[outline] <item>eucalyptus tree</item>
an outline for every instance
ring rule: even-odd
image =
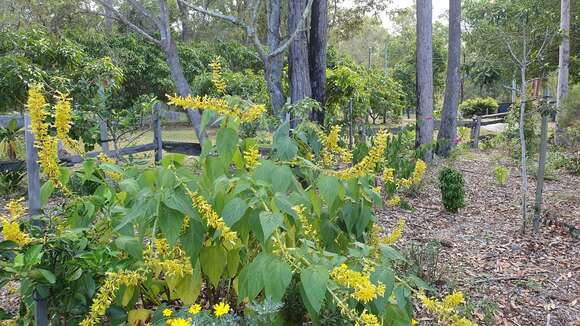
[[[118,20],[134,32],[140,35],[146,40],[156,45],[163,51],[165,58],[170,70],[171,77],[175,85],[177,93],[181,96],[187,96],[191,94],[191,88],[185,76],[182,64],[177,49],[176,42],[172,34],[172,27],[174,23],[170,17],[168,4],[166,0],[158,0],[155,11],[145,7],[143,3],[137,0],[127,0],[122,2],[127,5],[139,13],[139,14],[144,21],[156,27],[157,31],[149,31],[144,27],[133,22],[116,7],[106,0],[95,0],[114,15]],[[205,136],[201,128],[201,113],[197,110],[187,110],[187,115],[195,130],[196,135],[201,144],[204,140]]]
[[[328,18],[328,0],[314,0],[312,7],[309,52],[310,79],[312,92],[312,97],[320,103],[321,108],[324,108],[326,99],[326,92],[325,88],[326,82],[327,50]],[[319,109],[312,112],[311,116],[311,120],[316,121],[320,124],[324,124],[324,109]]]
[[[289,1],[288,30],[287,37],[281,38],[281,32],[282,0],[266,0],[267,21],[266,36],[267,45],[263,45],[258,34],[258,18],[262,2],[261,0],[251,0],[248,5],[250,9],[249,20],[239,16],[228,15],[215,10],[200,6],[188,5],[189,9],[217,19],[224,20],[242,28],[255,47],[265,67],[264,72],[266,81],[270,95],[273,114],[278,115],[285,101],[282,85],[283,54],[293,43],[295,50],[297,45],[302,44],[301,49],[306,38],[305,30],[314,0],[303,0]],[[305,89],[310,89],[308,64],[306,65],[304,74],[299,76],[308,79],[308,83],[304,90],[309,97],[311,93]],[[308,59],[308,51],[306,47],[306,62]]]
[[[448,156],[449,152],[453,145],[456,137],[457,127],[457,113],[459,104],[460,84],[460,78],[459,74],[461,51],[461,0],[449,0],[449,43],[448,57],[447,74],[441,124],[438,135],[437,148],[437,154],[444,156]]]
[[[417,0],[417,8],[416,13],[417,17],[416,32],[416,81],[417,99],[416,122],[416,147],[424,149],[422,157],[426,161],[431,161],[432,157],[431,142],[432,144],[434,122],[433,117],[433,64],[432,41],[432,0]]]
[[[556,102],[556,107],[560,108],[567,96],[568,92],[569,67],[570,63],[570,0],[561,0],[561,11],[560,28],[562,39],[559,48],[559,62],[557,91]],[[562,132],[559,120],[557,118],[556,132],[556,136],[555,138],[556,142],[561,142]]]

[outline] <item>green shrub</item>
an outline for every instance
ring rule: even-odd
[[[507,182],[509,175],[509,170],[506,168],[501,166],[497,166],[494,170],[494,177],[497,184],[501,185],[505,185]]]
[[[464,180],[462,174],[458,171],[452,168],[446,167],[440,172],[439,179],[440,186],[442,197],[442,201],[443,205],[448,212],[456,213],[460,208],[464,206]]]
[[[464,118],[469,118],[474,116],[478,116],[496,113],[498,106],[497,101],[489,97],[483,98],[475,98],[469,99],[461,103],[460,110]]]
[[[563,129],[564,132],[563,143],[574,147],[580,146],[580,83],[579,85],[575,85],[570,88],[567,98],[558,117],[558,126]]]
[[[580,156],[576,156],[568,159],[565,165],[565,168],[571,173],[575,175],[580,175]]]

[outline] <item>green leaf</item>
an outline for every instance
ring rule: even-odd
[[[273,187],[274,192],[286,193],[294,181],[294,176],[291,170],[288,166],[277,166],[271,175],[272,189]]]
[[[136,238],[129,236],[119,236],[115,241],[115,245],[119,248],[126,251],[130,255],[140,260],[142,259],[142,251],[143,247],[141,242]]]
[[[45,206],[53,192],[55,188],[52,182],[52,181],[49,180],[43,184],[40,190],[40,197],[41,207]]]
[[[259,218],[264,238],[264,243],[278,227],[282,226],[283,218],[282,214],[263,211],[259,214]]]
[[[171,291],[173,296],[181,300],[184,304],[189,305],[194,303],[199,295],[201,289],[202,283],[202,279],[200,265],[198,262],[193,269],[193,273],[190,275],[184,275],[184,277],[172,277],[172,279],[168,281],[168,285],[171,285]]]
[[[192,266],[195,266],[198,260],[199,253],[203,245],[203,242],[205,238],[205,226],[199,218],[197,214],[190,216],[189,227],[185,231],[180,237],[180,242],[182,247],[189,257],[191,262]]]
[[[324,266],[320,265],[313,265],[301,271],[300,276],[302,289],[305,296],[304,301],[308,303],[312,309],[314,313],[318,314],[321,308],[326,292],[326,288],[329,277],[328,269]]]
[[[233,155],[239,141],[239,138],[235,130],[228,128],[220,128],[217,133],[217,137],[216,142],[218,152],[221,158],[227,165],[231,162]]]
[[[245,201],[240,198],[236,197],[225,204],[224,208],[222,211],[221,215],[226,224],[231,227],[232,226],[243,217],[249,207]]]
[[[200,253],[201,268],[204,274],[206,274],[210,282],[213,286],[217,286],[219,282],[221,276],[225,268],[227,259],[227,254],[225,250],[220,246],[203,247]]]
[[[332,207],[335,201],[339,197],[339,193],[342,188],[341,184],[336,177],[322,175],[318,181],[318,186],[322,199],[327,203],[328,207]]]
[[[405,257],[402,255],[395,249],[389,246],[381,246],[381,248],[380,248],[382,256],[388,260],[395,261],[406,261]]]
[[[288,122],[285,122],[277,129],[273,136],[272,150],[275,157],[281,160],[290,160],[294,158],[298,152],[298,148],[295,142],[290,138],[289,133],[289,126]]]
[[[163,234],[166,238],[169,244],[173,247],[177,242],[183,221],[184,215],[181,213],[164,205],[161,205],[159,211],[158,222],[161,230]]]
[[[242,268],[238,277],[238,302],[242,302],[247,297],[251,302],[264,288],[264,283],[262,275],[264,273],[266,265],[271,258],[271,256],[264,252],[257,255],[251,263]]]
[[[55,284],[56,281],[56,277],[51,271],[43,269],[38,269],[38,270],[47,281],[51,284]]]
[[[271,297],[275,301],[281,301],[288,286],[292,279],[292,271],[289,265],[284,261],[277,257],[271,256],[266,265],[262,273],[264,284],[264,292],[266,297]]]

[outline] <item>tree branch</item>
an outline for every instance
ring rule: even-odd
[[[148,33],[131,22],[116,9],[112,6],[110,6],[105,2],[102,0],[94,0],[98,3],[110,10],[119,20],[137,33],[141,35],[146,39],[151,42],[159,46],[161,45],[160,41],[148,34]]]
[[[128,0],[133,7],[138,10],[140,14],[154,22],[157,26],[159,28],[161,28],[159,19],[158,19],[149,12],[139,1],[133,0]]]
[[[309,0],[300,20],[296,28],[290,37],[276,49],[268,54],[268,57],[274,57],[280,54],[287,49],[293,40],[297,37],[298,33],[302,31],[305,27],[305,23],[307,19],[310,14],[313,2],[313,0]]]
[[[522,63],[515,54],[512,48],[505,35],[505,33],[501,33],[504,35],[501,38],[502,42],[503,41],[507,48],[513,60],[521,67],[522,65]]]

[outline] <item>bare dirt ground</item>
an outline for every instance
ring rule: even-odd
[[[569,226],[580,227],[580,178],[561,172],[556,172],[554,180],[547,180],[544,189],[544,207],[546,214],[552,221],[549,225],[542,225],[540,232],[536,235],[521,233],[522,222],[520,200],[520,185],[521,179],[519,169],[498,152],[469,152],[454,162],[439,162],[429,168],[423,186],[415,198],[408,198],[415,211],[396,210],[383,212],[380,217],[388,229],[392,228],[398,219],[405,218],[408,223],[400,246],[408,248],[411,243],[418,243],[418,248],[426,248],[433,240],[441,244],[440,256],[431,273],[439,280],[433,280],[441,292],[445,293],[455,287],[465,292],[472,316],[481,325],[580,325],[580,241],[570,233]],[[456,214],[447,213],[442,209],[437,179],[438,170],[445,164],[452,165],[463,172],[465,180],[465,207]],[[510,169],[510,178],[505,186],[496,185],[492,170],[498,163]],[[536,180],[530,177],[529,204],[531,217]],[[435,322],[428,316],[419,316],[419,325],[430,325]]]

